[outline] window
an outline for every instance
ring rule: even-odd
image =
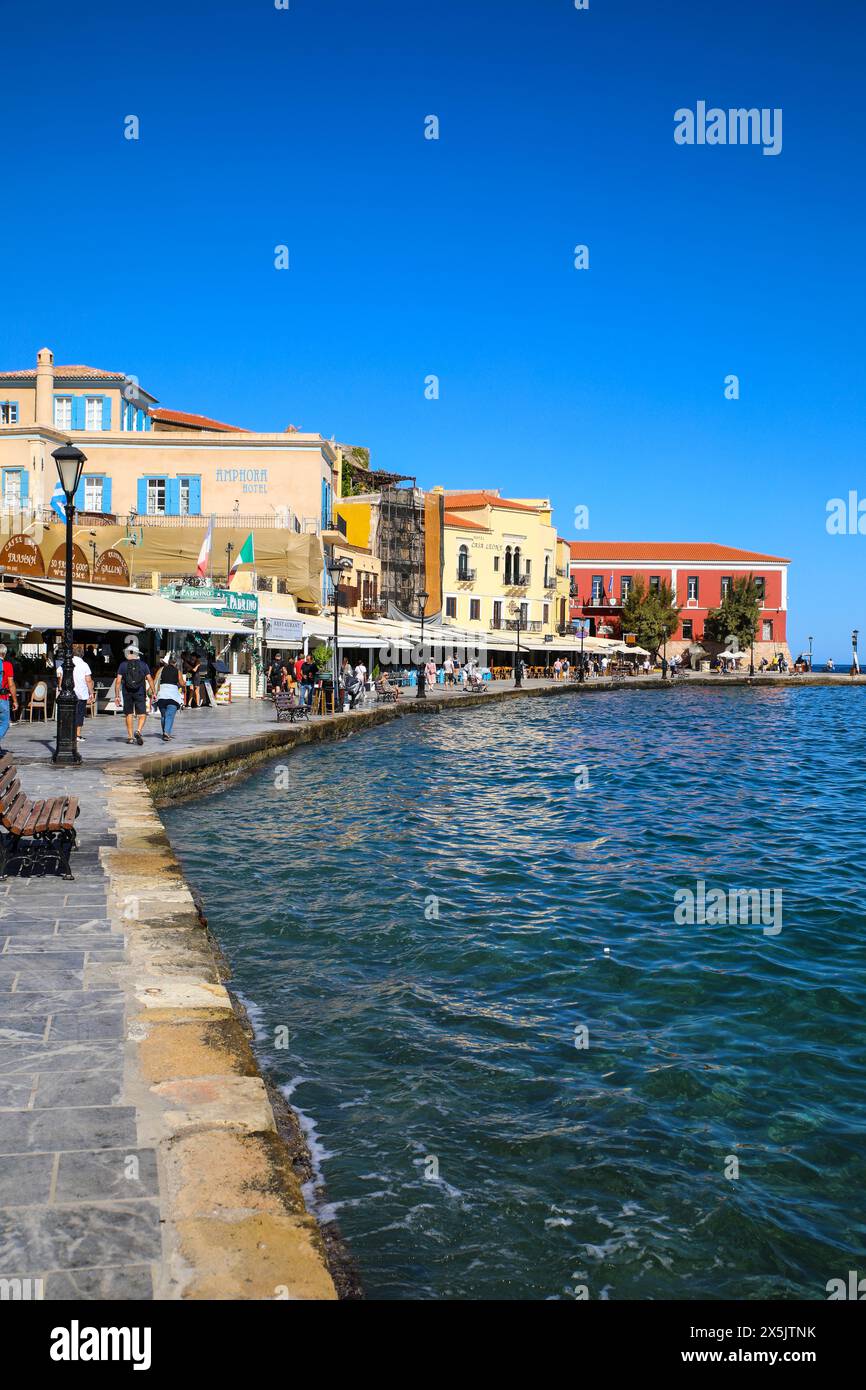
[[[632,585],[632,576],[621,576],[621,601],[624,605],[628,598]]]
[[[500,557],[497,555],[493,557],[493,568],[495,573],[499,573],[500,563]]]
[[[87,397],[85,404],[85,429],[88,431],[97,431],[102,429],[103,417],[103,402],[101,397]]]
[[[651,593],[659,591],[661,581],[659,576],[650,576],[649,585],[649,590]]]
[[[762,640],[769,642],[773,641],[773,620],[763,620],[762,627]]]
[[[457,600],[454,596],[446,598],[446,616],[450,618],[456,618],[457,614]]]
[[[469,569],[469,560],[468,547],[465,543],[459,547],[458,558],[458,576],[464,579],[468,577]]]
[[[520,604],[520,621],[521,627],[526,627],[528,620],[528,605],[525,601]]]
[[[723,601],[731,591],[732,585],[732,578],[729,576],[724,576],[721,580],[721,596]]]
[[[100,477],[86,477],[84,481],[84,511],[100,512],[104,511],[103,504],[104,479]]]
[[[531,573],[531,565],[532,563],[530,558],[526,558],[524,572],[525,576],[529,577]]]
[[[190,515],[190,503],[191,481],[189,478],[179,478],[179,515]]]
[[[546,588],[549,584],[550,576],[549,568],[550,564],[550,557],[546,553],[544,563],[544,584]]]
[[[59,396],[54,399],[54,423],[57,428],[63,430],[71,430],[72,426],[72,398],[69,396],[63,397]]]
[[[497,600],[493,601],[493,628],[501,628],[502,624],[502,602]]]
[[[504,582],[507,585],[511,584],[512,578],[512,550],[510,546],[507,546],[505,552]]]
[[[146,484],[146,498],[147,504],[146,511],[148,515],[166,514],[166,478],[148,478]]]
[[[766,594],[765,589],[765,579],[762,577],[756,577],[754,580],[755,585],[759,602],[761,606],[764,606]]]
[[[693,620],[684,620],[682,623],[682,635],[684,640],[692,640],[693,636]]]
[[[604,580],[602,575],[592,575],[592,589],[591,602],[596,605],[601,603],[604,590]]]
[[[20,470],[4,470],[2,475],[3,481],[3,503],[8,506],[16,506],[20,504],[22,492],[21,481],[22,475]]]
[[[547,625],[549,621],[549,604],[545,603],[543,606],[543,621],[544,625]]]
[[[687,596],[688,600],[697,602],[699,597],[699,578],[696,576],[690,576],[687,581]]]
[[[0,402],[0,425],[13,425],[18,423],[19,417],[19,411],[18,402],[5,401],[7,402]]]
[[[470,599],[470,620],[475,621],[479,621],[481,616],[481,603],[480,599]]]

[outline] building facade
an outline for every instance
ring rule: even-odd
[[[669,656],[703,640],[705,619],[709,611],[720,606],[724,593],[735,578],[753,576],[759,588],[761,607],[755,650],[757,657],[787,654],[788,559],[711,543],[605,543],[582,541],[570,543],[571,619],[588,619],[592,636],[622,638],[622,608],[635,579],[640,576],[648,589],[667,583],[681,612],[678,630],[668,645]]]

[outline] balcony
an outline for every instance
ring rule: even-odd
[[[132,511],[124,518],[118,518],[121,525],[126,519],[131,527],[155,527],[166,528],[207,527],[212,520],[215,529],[241,529],[250,531],[268,529],[290,530],[301,533],[302,528],[299,521],[287,507],[264,514],[253,514],[233,513],[216,515],[206,514],[193,514],[171,515],[163,513],[143,514]],[[313,517],[305,520],[304,531],[318,532],[318,524]]]
[[[555,593],[557,589],[557,581],[555,577],[553,578],[549,578],[545,580],[544,585],[545,591],[549,593]]]
[[[458,567],[456,577],[458,582],[474,582],[478,572],[474,569]]]
[[[361,600],[360,608],[361,616],[368,619],[372,619],[380,617],[386,617],[388,606],[386,602],[378,599],[371,599],[367,598]]]
[[[529,586],[531,577],[527,574],[510,576],[506,575],[503,582],[505,587],[512,587],[525,588]]]
[[[494,619],[490,620],[490,630],[497,630],[518,631],[518,624],[516,619]],[[541,620],[528,620],[519,624],[520,633],[537,633],[543,631],[544,625]]]

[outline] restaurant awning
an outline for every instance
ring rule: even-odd
[[[193,631],[197,632],[250,635],[251,629],[231,618],[218,616],[189,604],[177,602],[148,591],[99,585],[73,585],[73,605],[83,613],[89,613],[115,620],[119,629],[126,626],[167,631]],[[63,581],[25,580],[24,584],[29,593],[44,599],[63,600]]]
[[[54,603],[43,600],[17,590],[13,591],[0,588],[0,631],[62,631],[64,623],[64,608],[62,603]],[[102,633],[120,631],[141,631],[143,623],[124,621],[111,616],[91,613],[73,606],[73,631]]]

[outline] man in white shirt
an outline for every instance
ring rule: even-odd
[[[76,736],[78,741],[84,741],[83,729],[88,702],[93,699],[94,691],[91,669],[83,658],[83,647],[78,644],[73,647],[73,683],[77,702],[76,715]],[[63,667],[62,650],[57,666],[58,691],[62,685]]]

